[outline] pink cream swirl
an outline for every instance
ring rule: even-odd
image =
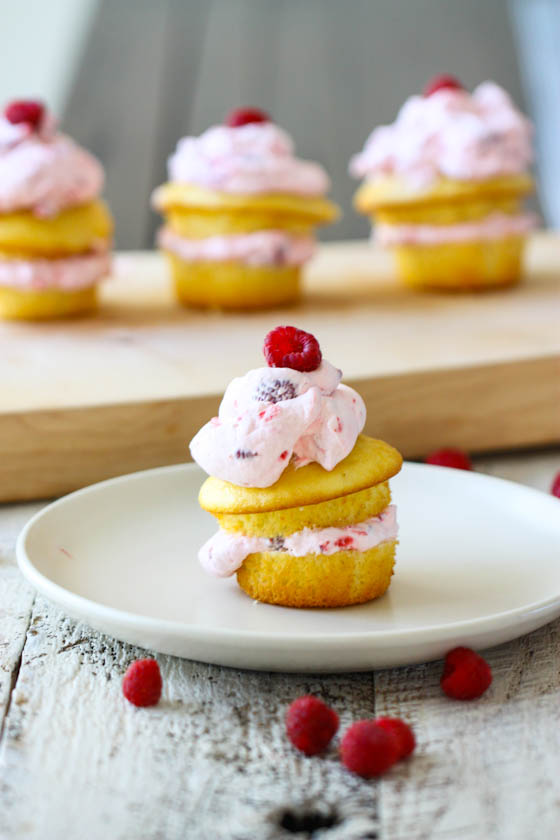
[[[229,533],[221,529],[203,545],[199,552],[199,559],[206,572],[219,577],[227,577],[235,574],[249,555],[255,553],[277,551],[299,557],[314,554],[326,556],[345,550],[364,552],[382,543],[397,539],[398,529],[395,505],[389,505],[382,513],[363,522],[343,527],[331,527],[314,529],[308,528],[285,537],[249,537],[239,534]]]
[[[251,123],[240,127],[218,126],[211,127],[198,137],[189,136],[180,140],[175,152],[168,161],[169,178],[173,181],[187,183],[228,193],[246,194],[273,193],[290,193],[319,196],[325,194],[331,185],[328,176],[319,164],[294,157],[294,145],[289,135],[272,122],[261,123]]]
[[[493,82],[487,81],[478,86],[472,93],[461,89],[442,89],[429,96],[412,96],[404,103],[394,124],[377,127],[369,137],[362,152],[351,159],[349,170],[354,177],[372,179],[377,176],[394,175],[402,176],[419,189],[426,187],[439,175],[462,180],[481,180],[505,175],[518,174],[527,170],[532,161],[532,125],[515,107],[507,93]]]
[[[168,227],[164,227],[158,232],[157,240],[160,247],[175,254],[185,261],[197,262],[212,261],[238,261],[250,265],[273,265],[277,266],[294,265],[301,265],[310,259],[315,251],[315,241],[310,237],[292,236],[283,231],[265,230],[236,235],[206,237],[202,239],[190,239],[180,236]]]
[[[102,191],[104,180],[103,168],[97,159],[67,136],[55,131],[54,124],[50,121],[39,131],[34,131],[25,123],[13,124],[0,116],[0,213],[9,213],[28,209],[39,217],[52,217],[64,209],[81,204],[96,198]]]
[[[217,416],[204,425],[190,443],[192,458],[209,474],[242,487],[268,487],[276,482],[292,458],[296,468],[317,461],[325,470],[331,470],[351,452],[365,423],[366,411],[363,400],[355,390],[340,383],[341,372],[324,359],[317,370],[307,373],[287,368],[261,368],[249,371],[244,377],[234,379],[226,390]]]

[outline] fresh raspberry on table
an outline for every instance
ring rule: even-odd
[[[279,326],[269,332],[265,338],[263,350],[268,367],[285,367],[297,370],[301,372],[309,372],[318,368],[322,359],[322,355],[318,341],[312,334],[292,326]]]
[[[468,454],[460,449],[452,448],[443,448],[433,452],[426,457],[425,462],[428,464],[448,467],[465,470],[473,470],[472,464]]]
[[[43,118],[45,111],[45,107],[41,102],[32,100],[16,100],[9,103],[4,110],[4,116],[10,123],[15,124],[26,123],[33,127],[38,127]]]
[[[427,98],[438,91],[445,89],[462,90],[463,86],[459,80],[448,74],[438,74],[430,79],[423,91],[423,96]]]
[[[287,733],[290,740],[297,749],[309,756],[319,753],[325,749],[332,739],[338,729],[339,721],[337,713],[317,697],[310,695],[305,695],[294,700],[287,710],[285,720]]]
[[[360,720],[349,727],[342,738],[340,751],[343,764],[351,771],[365,778],[377,776],[382,774],[392,767],[399,758],[401,745],[395,734],[379,724],[376,720]]]
[[[232,110],[227,117],[225,123],[228,127],[240,127],[248,124],[270,122],[271,120],[268,114],[260,109],[248,107]]]
[[[471,649],[464,647],[457,647],[449,652],[445,658],[444,668],[440,683],[442,689],[447,696],[459,700],[471,700],[479,698],[488,688],[492,681],[492,674],[490,666],[483,658]]]
[[[395,736],[397,740],[399,753],[398,760],[406,758],[414,751],[416,744],[415,737],[412,728],[404,721],[398,718],[381,717],[376,719],[376,723],[381,727]]]
[[[560,472],[558,472],[555,477],[552,483],[551,488],[551,494],[556,497],[560,499]]]
[[[134,661],[128,668],[123,679],[122,690],[125,698],[135,706],[143,707],[155,705],[159,702],[162,691],[162,680],[159,666],[156,660],[148,658]]]

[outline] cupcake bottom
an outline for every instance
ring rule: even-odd
[[[525,241],[525,237],[510,237],[500,240],[486,240],[438,244],[429,246],[421,245],[400,245],[395,248],[395,258],[400,279],[410,287],[421,289],[434,289],[454,291],[483,290],[514,285],[519,282],[522,271],[522,263]]]
[[[166,252],[169,261],[176,294],[180,302],[187,306],[202,308],[215,308],[231,310],[254,309],[266,308],[293,303],[299,299],[301,269],[298,265],[275,266],[271,265],[250,265],[236,261],[208,261],[190,262],[182,259],[172,252]]]
[[[390,540],[363,552],[352,550],[341,551],[330,555],[318,554],[296,557],[284,552],[270,552],[254,554],[247,557],[237,573],[238,584],[253,599],[275,605],[304,608],[309,607],[340,607],[363,603],[383,595],[389,587],[395,560],[396,540]]]
[[[5,319],[24,320],[41,320],[85,314],[96,308],[97,304],[97,286],[92,286],[71,290],[52,289],[34,290],[26,290],[0,286],[0,317]]]

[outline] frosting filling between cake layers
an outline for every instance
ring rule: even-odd
[[[480,240],[489,241],[525,235],[537,226],[537,215],[530,213],[514,215],[494,213],[480,220],[448,225],[405,224],[395,225],[384,223],[376,224],[373,234],[374,240],[383,246],[420,245],[428,246],[448,243],[467,242]]]
[[[37,291],[49,289],[57,289],[63,291],[71,291],[85,288],[93,285],[103,277],[110,273],[111,265],[110,255],[106,249],[101,252],[95,252],[57,259],[39,259],[29,260],[0,258],[0,287],[14,288],[23,291]]]
[[[214,262],[235,261],[256,266],[272,266],[301,265],[312,257],[315,251],[315,241],[310,237],[293,236],[281,231],[269,230],[252,232],[240,235],[220,236],[213,236],[200,239],[191,239],[180,236],[169,228],[165,227],[158,232],[158,244],[162,249],[172,252],[185,261],[198,262],[210,261]]]
[[[363,522],[343,527],[331,527],[319,529],[307,528],[284,537],[249,537],[220,530],[203,545],[199,552],[199,560],[205,571],[219,577],[228,577],[236,572],[250,554],[276,551],[298,557],[303,557],[310,554],[321,555],[329,555],[342,551],[355,550],[361,552],[369,550],[385,542],[396,540],[398,533],[395,505],[389,505],[382,513]]]

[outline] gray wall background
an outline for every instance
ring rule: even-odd
[[[181,135],[199,132],[222,119],[230,108],[247,103],[263,107],[294,136],[299,155],[321,161],[332,176],[334,198],[343,206],[343,220],[321,233],[324,240],[366,236],[368,224],[353,213],[350,200],[357,185],[347,175],[347,159],[360,148],[374,125],[392,120],[406,96],[421,89],[429,77],[438,72],[453,72],[470,88],[488,77],[505,86],[522,109],[534,112],[533,104],[525,98],[518,55],[531,64],[535,45],[525,35],[534,10],[560,9],[556,0],[327,0],[98,0],[63,119],[64,128],[100,156],[107,168],[107,196],[117,217],[117,243],[120,248],[151,247],[158,220],[148,207],[150,191],[165,179],[165,161]]]

